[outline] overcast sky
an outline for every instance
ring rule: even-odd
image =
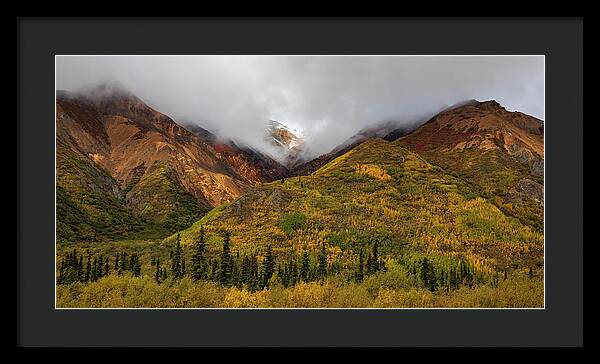
[[[328,152],[364,127],[387,121],[410,123],[428,116],[441,108],[469,99],[485,100],[494,99],[510,111],[520,111],[544,120],[544,59],[540,56],[501,56],[497,57],[445,56],[424,57],[420,56],[343,56],[321,57],[299,56],[107,56],[100,57],[58,56],[56,60],[56,89],[73,91],[116,80],[154,108],[183,123],[195,123],[222,136],[240,140],[268,151],[262,137],[268,119],[277,120],[302,131],[313,156]]]

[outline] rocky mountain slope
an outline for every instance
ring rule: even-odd
[[[315,251],[322,241],[329,245],[330,260],[355,264],[357,250],[368,242],[380,241],[385,253],[407,248],[412,252],[443,260],[439,257],[466,257],[472,265],[482,272],[497,274],[506,270],[523,270],[543,264],[543,122],[522,113],[507,111],[494,101],[479,102],[471,101],[443,111],[414,131],[391,142],[381,138],[372,138],[318,158],[313,163],[314,172],[262,185],[249,191],[237,199],[216,209],[181,234],[185,245],[192,242],[202,224],[213,238],[226,230],[233,231],[233,246],[243,254],[272,245],[275,252],[284,256],[298,255],[304,250]],[[293,229],[289,229],[288,219],[301,222]],[[219,240],[215,237],[215,250]]]
[[[481,102],[474,100],[468,100],[444,109],[417,128],[407,127],[399,127],[394,123],[386,123],[373,127],[363,129],[347,141],[328,153],[294,167],[291,171],[290,175],[308,175],[369,139],[374,138],[381,138],[388,141],[395,141],[425,157],[432,162],[445,168],[450,173],[457,175],[481,189],[481,193],[506,212],[539,229],[543,228],[543,170],[544,164],[543,121],[519,112],[510,112],[494,101]]]
[[[265,141],[276,147],[279,152],[278,155],[279,159],[283,165],[290,169],[302,162],[302,155],[304,151],[304,140],[301,133],[297,130],[288,127],[282,123],[274,120],[270,120],[265,131]]]
[[[216,153],[227,161],[239,174],[252,183],[258,183],[272,181],[286,177],[289,173],[287,168],[272,158],[252,147],[241,144],[231,139],[223,140],[219,138],[214,134],[207,130],[196,125],[186,125],[185,127],[196,135],[206,143],[212,146]]]
[[[410,149],[481,189],[481,193],[506,212],[539,229],[543,228],[543,181],[544,155],[543,124],[541,120],[519,112],[510,112],[493,100],[482,102],[472,102],[440,113],[412,133],[397,139],[397,143]]]
[[[481,195],[477,187],[430,162],[396,142],[389,142],[378,138],[368,140],[328,163],[310,175],[287,178],[284,182],[273,182],[254,188],[237,199],[214,210],[181,234],[183,244],[191,244],[197,237],[201,224],[208,234],[212,249],[217,252],[221,245],[220,234],[226,230],[232,232],[232,251],[244,254],[261,253],[266,245],[271,245],[275,254],[282,257],[300,256],[303,250],[318,251],[321,243],[325,242],[328,248],[328,262],[341,268],[355,266],[359,251],[378,241],[381,254],[416,254],[437,261],[441,269],[457,263],[459,258],[465,259],[483,276],[493,277],[505,270],[520,270],[543,263],[543,235],[533,227],[509,216]],[[174,235],[166,240],[173,241]]]
[[[151,108],[134,95],[124,90],[107,85],[103,85],[85,93],[57,92],[56,118],[57,140],[57,186],[66,205],[75,208],[90,216],[103,215],[108,224],[127,219],[127,224],[135,220],[120,218],[122,212],[171,230],[182,228],[194,221],[211,208],[232,200],[254,184],[279,177],[277,166],[249,151],[235,147],[223,148],[203,140],[165,115]],[[88,200],[91,191],[102,194],[96,200],[114,201],[116,210],[103,211],[93,207],[93,202]],[[113,236],[96,230],[96,237]]]

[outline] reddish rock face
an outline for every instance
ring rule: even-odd
[[[72,149],[82,154],[111,175],[127,193],[128,203],[136,211],[143,211],[145,200],[138,197],[147,195],[141,191],[150,178],[154,178],[157,166],[167,166],[166,174],[194,196],[201,205],[216,206],[234,199],[254,184],[280,178],[285,175],[285,169],[265,157],[234,145],[208,142],[178,124],[167,116],[151,108],[138,98],[126,92],[114,92],[95,97],[59,91],[57,95],[56,117],[57,139],[65,143]]]
[[[398,142],[414,149],[419,152],[445,152],[462,151],[466,149],[485,151],[492,150],[499,150],[529,165],[535,175],[540,175],[543,170],[544,147],[543,138],[543,124],[541,120],[519,112],[509,112],[494,100],[477,103],[472,103],[440,113],[409,135],[399,138]],[[540,172],[540,160],[542,168]]]

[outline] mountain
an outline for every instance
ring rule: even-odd
[[[291,172],[307,172],[269,182],[269,172],[283,167],[250,148],[220,139],[200,126],[189,131],[130,95],[115,95],[111,100],[60,94],[57,105],[57,232],[63,241],[84,240],[81,249],[91,248],[95,257],[114,253],[116,247],[141,256],[141,276],[114,273],[82,286],[66,283],[80,280],[75,252],[63,248],[57,253],[60,307],[95,305],[121,306],[268,307],[543,307],[544,287],[543,174],[543,121],[521,113],[508,111],[494,101],[470,101],[441,111],[414,130],[400,130],[396,124],[361,131],[362,137],[308,163],[291,165]],[[204,234],[206,264],[196,266],[202,277],[198,283],[187,276],[179,279],[174,268],[160,278],[155,277],[157,259],[165,263],[180,240],[189,259],[191,245],[199,240],[201,230]],[[219,177],[241,188],[239,194],[213,203],[187,189],[181,170]],[[156,225],[173,234],[161,240],[121,241],[130,232],[147,235]],[[283,151],[293,149],[288,128],[272,124]],[[143,210],[136,209],[140,196],[151,196]],[[131,157],[142,166],[124,173]],[[103,236],[107,242],[85,243]],[[123,291],[126,287],[137,287],[134,294]],[[157,304],[155,292],[166,299]],[[120,151],[122,142],[133,148]],[[231,252],[224,261],[226,245]]]
[[[225,140],[205,129],[196,125],[186,125],[186,128],[195,134],[206,143],[212,146],[217,154],[224,159],[241,175],[247,180],[255,184],[264,182],[268,182],[287,177],[288,173],[287,168],[271,157],[253,148],[230,139]]]
[[[539,229],[543,229],[543,121],[519,112],[510,112],[493,100],[481,102],[474,100],[467,100],[447,107],[417,127],[408,125],[399,127],[396,122],[388,122],[363,129],[330,152],[307,162],[295,166],[291,171],[290,175],[308,175],[369,139],[374,138],[381,138],[388,141],[395,141],[427,158],[432,162],[446,168],[449,172],[460,176],[481,189],[481,193],[510,215]]]
[[[226,230],[232,231],[233,246],[242,253],[262,249],[269,244],[279,256],[301,255],[302,250],[315,251],[323,241],[340,264],[355,264],[357,250],[368,242],[380,241],[382,252],[396,252],[400,249],[407,249],[413,254],[440,259],[444,257],[465,258],[484,275],[543,265],[543,167],[543,123],[536,118],[517,112],[510,112],[494,101],[476,102],[471,101],[445,110],[412,132],[391,142],[375,137],[318,158],[313,163],[321,166],[311,173],[257,186],[233,201],[218,208],[181,233],[183,244],[192,243],[202,224],[209,235],[217,235]]]
[[[125,234],[126,228],[118,229],[119,223],[138,227],[131,231],[143,230],[145,226],[156,225],[168,230],[179,229],[189,225],[213,207],[232,200],[254,184],[279,177],[277,166],[249,150],[238,149],[226,150],[189,131],[167,116],[155,110],[131,93],[112,85],[103,85],[80,93],[57,91],[56,110],[57,148],[57,192],[67,209],[59,218],[69,220],[76,216],[84,217],[92,226],[86,229],[88,238],[114,237]],[[79,233],[63,229],[58,232],[59,239],[83,238]],[[110,203],[113,208],[102,208],[104,203]],[[59,226],[68,225],[58,221]]]
[[[304,147],[304,140],[302,134],[297,130],[290,128],[282,123],[274,120],[270,120],[265,131],[265,140],[272,145],[276,147],[279,152],[278,156],[282,164],[289,168],[291,168],[302,162],[302,155],[305,150]]]
[[[418,153],[432,162],[461,177],[481,190],[481,194],[487,198],[508,214],[539,229],[543,229],[543,187],[544,157],[543,122],[537,118],[518,112],[509,112],[494,100],[480,102],[470,102],[443,112],[432,118],[425,124],[408,135],[398,138],[396,142]]]
[[[357,146],[361,144],[364,140],[360,140],[348,145],[346,145],[343,147],[339,146],[335,148],[330,152],[317,157],[311,160],[298,164],[292,168],[290,172],[290,176],[301,176],[308,175],[316,171],[323,166],[340,156],[348,152]]]
[[[393,141],[413,131],[425,122],[429,118],[415,118],[415,119],[400,121],[389,121],[366,127],[362,129],[342,143],[327,153],[308,161],[303,161],[294,165],[291,171],[290,175],[305,175],[310,174],[329,162],[347,152],[356,146],[369,139],[376,138],[381,138],[388,141]],[[439,113],[453,109],[462,106],[472,104],[478,102],[475,100],[468,100],[439,109]]]
[[[294,176],[303,175],[307,175],[312,173],[336,158],[346,153],[366,140],[374,138],[382,138],[388,141],[390,136],[400,136],[412,131],[413,127],[409,126],[399,126],[397,122],[386,122],[373,126],[364,128],[341,144],[337,146],[329,152],[307,161],[300,161],[291,168],[290,175]]]
[[[398,143],[377,138],[367,140],[309,175],[289,178],[255,187],[232,202],[215,209],[181,234],[182,244],[190,244],[197,238],[201,224],[209,236],[213,251],[218,251],[220,242],[216,237],[224,230],[232,231],[232,250],[241,254],[264,251],[266,246],[271,246],[275,255],[281,257],[300,256],[304,250],[311,252],[319,251],[321,242],[326,242],[331,269],[355,266],[360,249],[367,249],[374,241],[379,243],[380,254],[399,254],[409,261],[409,257],[427,257],[447,268],[465,258],[483,277],[494,277],[504,270],[520,270],[541,265],[543,258],[543,235],[533,227],[509,216],[481,195],[477,187],[430,162]],[[173,241],[174,235],[166,240]]]

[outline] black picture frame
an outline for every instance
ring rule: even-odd
[[[136,19],[69,19],[21,18],[17,21],[17,176],[17,265],[17,344],[21,346],[582,346],[583,339],[583,20],[579,18],[559,19],[416,19],[399,18],[371,19],[264,18]],[[546,78],[545,141],[546,145],[545,200],[545,308],[540,310],[457,310],[440,309],[418,310],[339,310],[335,309],[295,310],[138,310],[134,309],[94,310],[55,310],[54,305],[54,62],[56,54],[534,54],[544,54]]]

